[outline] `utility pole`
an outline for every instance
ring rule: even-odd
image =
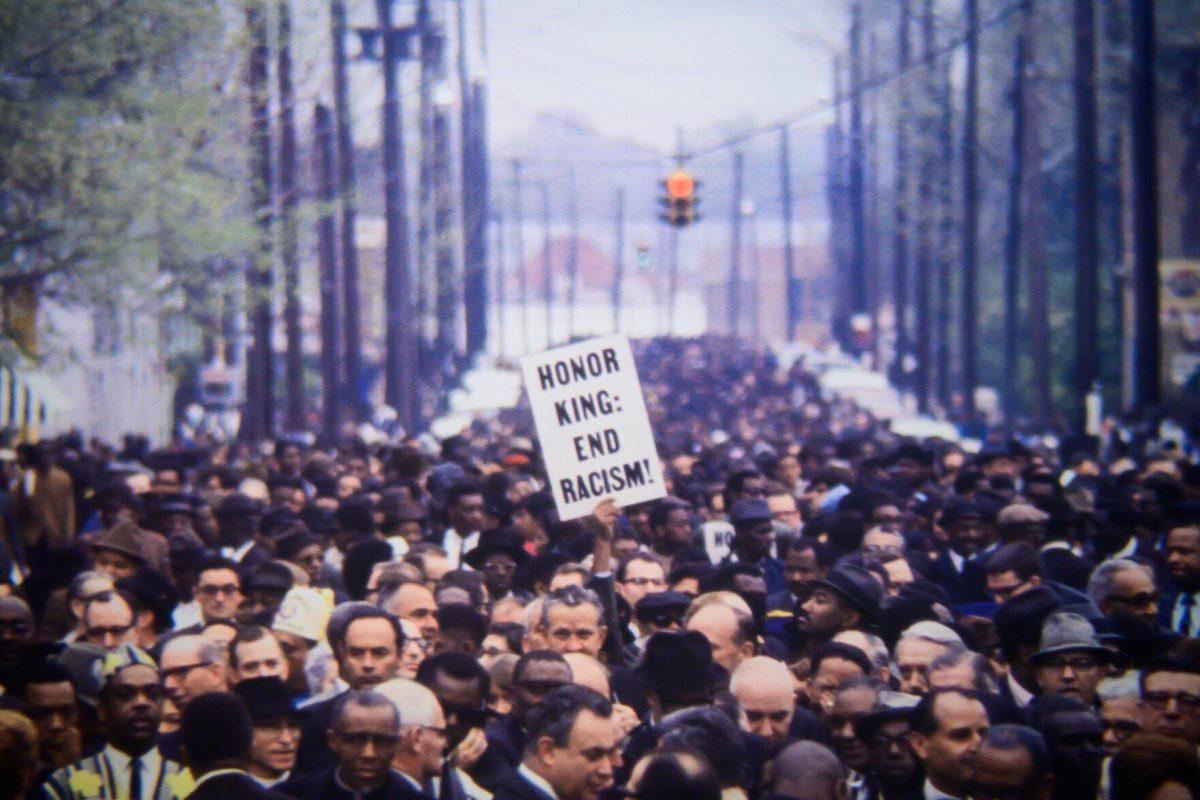
[[[463,290],[465,305],[466,351],[468,355],[484,351],[487,337],[487,215],[490,202],[487,186],[485,88],[482,80],[470,81],[468,76],[467,35],[465,0],[456,0],[458,51],[457,59],[460,100],[462,155],[461,177],[463,228]]]
[[[954,236],[955,202],[953,196],[953,175],[954,157],[953,134],[953,111],[949,59],[943,59],[940,71],[939,94],[940,116],[938,130],[939,155],[938,184],[937,309],[937,350],[935,355],[937,378],[936,394],[943,410],[950,408],[951,392],[951,351],[952,299],[951,278],[954,262]]]
[[[437,61],[438,49],[434,41],[439,34],[433,30],[430,18],[429,0],[419,0],[416,10],[416,26],[418,31],[420,55],[418,89],[418,194],[416,220],[416,275],[414,308],[417,320],[416,326],[422,342],[432,343],[437,336],[439,321],[437,314],[437,295],[439,287],[435,263],[434,207],[435,203],[434,108],[433,90],[440,80]]]
[[[272,168],[269,96],[269,74],[270,46],[263,0],[252,0],[244,6],[251,48],[247,77],[251,114],[251,204],[259,231],[257,251],[247,265],[246,279],[253,343],[246,365],[247,404],[243,434],[246,441],[255,442],[272,437],[274,433],[274,356],[272,348],[273,319],[272,312]]]
[[[841,334],[836,328],[850,306],[848,279],[848,254],[845,215],[845,188],[843,180],[844,164],[844,136],[842,78],[842,65],[840,56],[835,55],[832,60],[834,111],[834,123],[826,130],[826,188],[829,211],[830,229],[829,235],[831,256],[834,269],[834,311],[832,318],[836,336]]]
[[[1075,428],[1078,433],[1086,432],[1087,416],[1086,410],[1087,398],[1098,380],[1098,321],[1099,299],[1098,274],[1099,251],[1098,146],[1098,116],[1096,90],[1095,0],[1074,0],[1074,9],[1075,177],[1075,250],[1076,316]]]
[[[747,226],[750,276],[749,281],[749,298],[750,334],[754,342],[762,342],[762,337],[760,313],[760,292],[761,286],[760,263],[758,249],[757,222],[757,207],[751,199],[744,210]]]
[[[306,427],[300,299],[299,294],[299,268],[296,208],[298,202],[297,173],[297,144],[290,44],[291,34],[291,15],[290,0],[278,0],[278,34],[277,75],[280,102],[280,172],[279,185],[282,222],[281,245],[285,292],[284,316],[287,347],[285,368],[286,404],[286,424],[289,431],[300,431]]]
[[[786,337],[788,341],[795,341],[800,315],[800,285],[795,263],[793,237],[793,204],[790,163],[790,147],[788,129],[786,125],[780,125],[780,160],[781,208],[783,232],[784,264],[785,279],[787,283],[786,292]]]
[[[506,285],[507,275],[505,231],[506,221],[501,201],[497,198],[494,212],[495,246],[494,250],[495,256],[495,288],[494,292],[496,312],[496,338],[498,345],[497,351],[502,357],[505,349],[507,327],[504,315],[507,299],[506,295],[507,289]]]
[[[613,261],[614,265],[614,273],[611,289],[612,327],[614,333],[620,333],[620,314],[622,298],[622,285],[624,274],[624,252],[625,248],[624,235],[625,197],[623,188],[617,188],[615,202],[615,231]]]
[[[576,176],[573,166],[569,173],[569,210],[570,238],[569,242],[566,267],[568,279],[568,294],[567,298],[568,316],[567,339],[570,340],[574,336],[576,324],[578,281],[578,269],[579,219]]]
[[[1048,282],[1044,247],[1045,235],[1044,192],[1042,178],[1040,132],[1038,122],[1036,98],[1033,88],[1027,79],[1025,89],[1026,106],[1024,128],[1025,153],[1023,162],[1026,173],[1025,186],[1025,227],[1027,231],[1024,242],[1028,279],[1027,292],[1034,395],[1033,418],[1038,425],[1044,426],[1048,423],[1051,411]],[[1026,65],[1028,70],[1036,70],[1036,22],[1032,2],[1024,21],[1027,26],[1025,41],[1027,52]]]
[[[522,162],[518,159],[512,159],[513,181],[513,203],[514,241],[521,309],[521,323],[525,352],[532,352],[530,309],[530,297],[524,249],[524,223],[522,197]]]
[[[933,173],[934,169],[933,148],[935,133],[934,113],[936,101],[934,82],[934,21],[932,0],[924,0],[922,18],[922,51],[924,84],[919,105],[919,127],[917,139],[919,143],[916,258],[915,291],[917,368],[916,377],[916,395],[918,412],[924,414],[929,412],[932,332],[930,298],[932,271],[932,255],[931,232],[934,212]]]
[[[744,154],[739,149],[733,153],[733,195],[732,199],[730,268],[727,293],[727,318],[728,336],[737,337],[740,314],[741,284],[741,205],[743,194]]]
[[[1130,93],[1133,239],[1133,272],[1134,318],[1131,326],[1134,333],[1132,411],[1145,414],[1156,408],[1160,401],[1159,281],[1159,213],[1157,193],[1156,91],[1154,66],[1156,56],[1154,0],[1130,0],[1132,57]]]
[[[669,294],[668,335],[677,335],[677,317],[679,302],[679,252],[680,229],[673,227],[667,232],[668,238],[667,245],[670,271],[669,276]]]
[[[554,293],[551,224],[550,197],[548,180],[542,180],[540,184],[542,207],[543,254],[544,282],[543,288],[546,316],[546,348],[552,347],[554,341],[553,314]]]
[[[320,211],[317,221],[317,252],[319,267],[319,288],[321,304],[321,366],[323,409],[322,431],[327,444],[336,443],[341,417],[342,394],[339,381],[340,347],[340,312],[336,244],[337,232],[332,208],[336,200],[334,142],[332,115],[328,106],[317,104],[314,116],[314,173],[317,178],[317,193],[320,203]]]
[[[893,240],[894,274],[893,298],[895,307],[896,344],[891,378],[905,388],[905,360],[910,349],[909,328],[908,213],[909,204],[908,161],[909,156],[907,99],[909,80],[902,76],[899,91],[899,108],[896,119],[895,184],[895,218]],[[900,0],[899,40],[897,50],[897,71],[902,74],[909,68],[911,53],[911,21],[910,0]]]
[[[867,254],[865,224],[866,210],[865,202],[862,61],[862,0],[853,0],[851,8],[850,49],[850,137],[849,182],[851,237],[850,292],[851,307],[847,316],[843,321],[843,340],[847,345],[852,341],[850,321],[853,316],[867,312],[867,277],[870,273]],[[872,337],[878,333],[872,330]]]
[[[333,66],[338,174],[341,204],[341,262],[344,311],[342,315],[344,339],[344,386],[341,390],[349,400],[352,417],[356,420],[364,419],[365,405],[363,401],[359,280],[356,240],[356,175],[345,45],[347,18],[344,0],[331,0]]]
[[[444,85],[446,78],[446,36],[442,25],[434,20],[430,8],[430,0],[418,0],[416,23],[420,45],[420,68],[423,133],[431,138],[422,140],[423,173],[428,185],[426,198],[432,205],[422,210],[422,219],[428,222],[432,214],[432,242],[426,242],[427,249],[431,243],[434,268],[436,338],[433,350],[436,355],[436,375],[439,380],[443,378],[445,368],[456,352],[462,303],[455,261],[455,245],[453,229],[454,206],[451,186],[450,119],[444,97],[433,97],[434,87]]]
[[[972,422],[975,411],[975,391],[977,380],[976,336],[977,332],[976,287],[978,259],[978,225],[979,211],[977,178],[978,138],[977,133],[979,84],[978,77],[979,39],[978,0],[965,0],[967,26],[965,107],[963,143],[963,206],[964,210],[962,256],[963,269],[962,292],[962,324],[961,329],[963,357],[962,391],[966,421]]]
[[[404,145],[398,71],[401,59],[405,56],[412,28],[394,28],[392,21],[392,0],[376,0],[379,31],[383,44],[384,101],[382,111],[382,138],[386,226],[385,269],[385,401],[397,411],[400,424],[410,431],[414,431],[419,423],[416,365],[411,298],[411,260],[409,254],[409,235],[406,206]]]
[[[1019,403],[1017,392],[1019,364],[1018,359],[1019,290],[1022,255],[1022,217],[1025,177],[1027,85],[1026,76],[1028,65],[1028,39],[1032,6],[1030,2],[1023,2],[1016,37],[1012,94],[1012,132],[1005,245],[1004,300],[1004,346],[1002,394],[1005,431],[1012,433]]]

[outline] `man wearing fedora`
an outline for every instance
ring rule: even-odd
[[[478,545],[464,555],[463,560],[481,575],[493,602],[506,598],[517,596],[526,601],[528,596],[514,590],[514,576],[530,559],[529,553],[524,549],[519,534],[509,528],[499,528],[484,533],[480,536]]]
[[[1072,697],[1091,707],[1096,706],[1096,692],[1099,682],[1105,677],[1110,651],[1101,644],[1092,625],[1084,616],[1061,610],[1049,616],[1043,626],[1039,649],[1030,658],[1038,688],[1043,696],[1054,695]]]
[[[847,630],[869,630],[877,621],[885,590],[866,568],[853,564],[842,564],[830,570],[826,577],[811,582],[812,594],[795,612],[796,623],[799,630],[807,639],[807,650],[832,639],[837,633]]]

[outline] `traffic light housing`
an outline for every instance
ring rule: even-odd
[[[688,171],[681,168],[671,173],[666,179],[659,183],[664,192],[660,199],[660,203],[663,209],[660,219],[673,227],[681,228],[686,227],[699,219],[697,190],[700,184]]]

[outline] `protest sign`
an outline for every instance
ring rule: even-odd
[[[662,472],[628,339],[624,336],[616,335],[581,342],[522,358],[522,370],[553,496],[561,519],[568,520],[589,515],[600,500],[611,496],[620,507],[665,496]]]

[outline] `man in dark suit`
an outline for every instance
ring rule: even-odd
[[[252,742],[252,727],[249,715],[241,699],[227,692],[211,692],[198,697],[184,708],[181,729],[186,762],[196,780],[194,790],[187,796],[193,800],[285,800],[287,796],[263,787],[246,772],[246,758]]]
[[[351,690],[338,698],[327,734],[330,747],[337,759],[337,764],[317,774],[289,779],[280,789],[288,795],[307,800],[428,800],[428,796],[419,791],[391,767],[400,739],[400,718],[396,706],[381,694],[370,690],[362,691]]]
[[[405,639],[397,618],[376,607],[361,603],[340,607],[331,618],[327,630],[328,639],[338,664],[340,677],[352,689],[368,689],[396,676],[400,665],[400,655]],[[335,759],[327,737],[335,708],[342,693],[313,703],[302,708],[302,730],[295,769],[297,773],[312,774],[333,766]]]
[[[1176,633],[1192,637],[1200,636],[1200,525],[1190,525],[1169,530],[1166,541],[1166,569],[1177,591],[1168,596],[1160,607],[1160,618],[1163,625]]]
[[[934,562],[934,580],[946,590],[956,605],[987,601],[983,566],[974,559],[991,546],[991,524],[978,504],[969,499],[956,497],[950,500],[943,509],[938,521],[948,540],[948,545]]]
[[[259,564],[271,559],[271,552],[258,542],[259,527],[263,514],[262,503],[241,493],[234,493],[224,499],[215,510],[221,545],[221,554],[235,563],[241,571],[247,573]]]
[[[614,785],[614,769],[621,762],[617,731],[612,722],[612,706],[605,697],[586,687],[572,685],[553,690],[530,711],[527,722],[527,741],[522,762],[516,771],[508,773],[494,791],[495,800],[595,800],[599,794]]]

